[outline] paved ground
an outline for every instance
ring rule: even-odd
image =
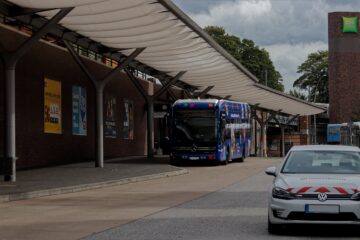
[[[113,228],[123,225],[126,229],[139,222],[133,222],[146,216],[158,218],[154,214],[167,214],[166,210],[180,205],[224,188],[263,171],[266,167],[277,163],[280,159],[269,159],[251,158],[242,163],[235,163],[225,166],[196,166],[184,167],[190,170],[188,174],[165,178],[99,189],[40,198],[6,203],[0,203],[0,239],[20,239],[24,240],[31,239],[49,239],[53,240],[62,239],[78,239]],[[209,202],[202,211],[195,208],[185,208],[181,214],[185,216],[191,212],[195,212],[200,215],[197,219],[199,227],[202,222],[206,223],[205,215],[209,213],[209,219],[214,219],[213,215],[222,214],[229,214],[233,212],[233,208],[222,210],[208,211]],[[147,239],[156,239],[162,231],[167,234],[169,225],[158,226],[152,234],[146,237],[149,228],[145,223],[144,230],[138,229],[140,235]],[[178,217],[166,217],[172,221],[182,221],[190,219]],[[173,231],[181,239],[180,229]],[[228,196],[239,197],[234,193],[230,192]],[[138,239],[130,233],[131,238],[124,239]],[[222,226],[221,222],[216,221],[216,225]],[[263,212],[263,205],[257,211]],[[179,226],[175,224],[170,229]],[[261,231],[267,231],[260,226]],[[161,218],[156,220],[161,222]]]
[[[303,226],[290,228],[281,235],[269,235],[267,231],[267,189],[272,178],[262,173],[260,173],[240,181],[220,191],[206,195],[191,201],[146,217],[137,221],[108,230],[85,238],[87,240],[134,240],[170,240],[175,239],[210,240],[268,239],[359,239],[360,233],[357,228],[331,227],[315,227]]]
[[[65,189],[69,186],[74,191],[76,190],[76,186],[83,185],[88,185],[118,180],[123,179],[156,174],[175,171],[181,169],[168,164],[168,158],[157,158],[150,160],[140,157],[136,157],[138,158],[118,159],[106,160],[104,169],[94,168],[94,162],[89,162],[73,164],[37,169],[22,171],[17,172],[17,183],[3,182],[0,181],[0,198],[9,194],[15,197],[18,196],[23,196],[19,193],[26,193],[51,189]]]

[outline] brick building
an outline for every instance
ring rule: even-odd
[[[353,116],[360,112],[360,34],[358,31],[360,12],[334,12],[328,14],[329,54],[329,89],[330,107],[329,111],[330,119],[330,123],[341,123],[353,120]],[[343,16],[351,20],[350,25],[350,30],[345,26]]]

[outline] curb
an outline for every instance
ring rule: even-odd
[[[155,174],[140,176],[121,179],[117,180],[113,180],[95,183],[77,185],[50,189],[34,191],[21,193],[10,194],[4,195],[0,195],[0,202],[6,202],[23,200],[42,197],[62,194],[79,192],[82,191],[91,190],[100,188],[109,187],[131,183],[133,183],[151,180],[162,178],[171,177],[186,174],[190,171],[183,169],[174,171]]]

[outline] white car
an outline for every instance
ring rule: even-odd
[[[266,174],[275,176],[272,188],[269,195],[268,216],[268,232],[275,233],[281,229],[282,225],[289,224],[360,224],[360,150],[358,147],[327,145],[313,145],[311,146],[296,146],[291,148],[280,168],[271,167],[266,170]]]

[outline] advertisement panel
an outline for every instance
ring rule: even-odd
[[[87,134],[87,97],[86,88],[78,86],[72,86],[72,131],[73,135],[86,136]]]
[[[52,80],[45,78],[44,83],[44,133],[62,134],[61,110],[62,112],[61,105],[61,82]]]
[[[330,143],[339,143],[341,140],[341,124],[328,124],[327,129],[327,142]]]
[[[105,130],[105,137],[110,138],[115,138],[117,137],[116,122],[116,101],[115,97],[111,96],[107,96],[105,99]]]
[[[127,99],[124,99],[124,110],[125,108],[123,127],[123,135],[124,139],[133,140],[134,138],[134,105],[132,101]]]

